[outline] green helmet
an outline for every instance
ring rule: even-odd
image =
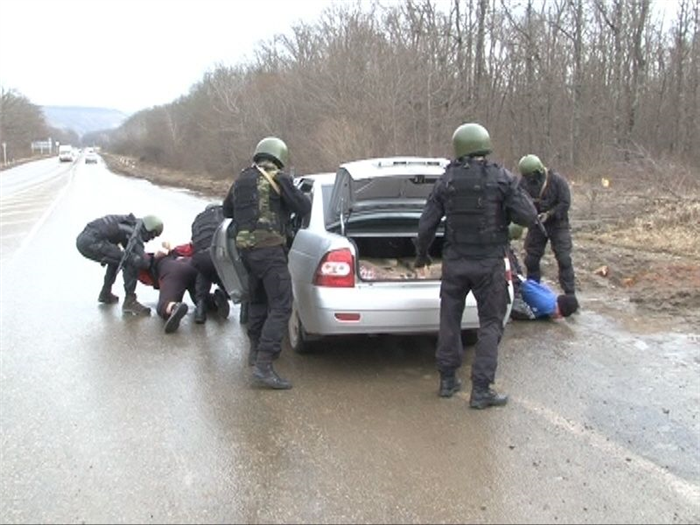
[[[515,223],[510,223],[508,227],[508,236],[509,240],[516,240],[521,238],[525,227],[519,225]]]
[[[161,219],[154,215],[147,215],[142,218],[143,225],[145,230],[150,234],[151,238],[159,237],[162,234],[164,225]]]
[[[491,140],[488,131],[481,125],[474,123],[468,123],[460,126],[455,130],[452,139],[455,157],[460,158],[466,156],[478,156],[490,154],[492,150]]]
[[[524,176],[531,175],[535,173],[544,173],[545,167],[541,161],[537,156],[533,154],[529,154],[521,158],[519,162],[519,169],[520,173]]]
[[[265,159],[269,160],[275,163],[279,168],[283,168],[287,164],[288,158],[288,148],[284,141],[275,137],[266,137],[260,141],[256,147],[253,158],[254,162]]]

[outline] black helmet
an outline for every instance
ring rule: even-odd
[[[487,155],[492,152],[492,147],[489,133],[484,127],[476,123],[468,123],[460,126],[455,130],[452,140],[455,156],[458,159],[465,156],[478,156]]]
[[[288,148],[284,141],[275,137],[266,137],[260,141],[256,147],[253,158],[254,163],[263,160],[269,160],[273,162],[281,169],[287,164],[288,158]]]

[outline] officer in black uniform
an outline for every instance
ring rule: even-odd
[[[132,213],[127,215],[110,215],[91,221],[79,235],[76,241],[77,249],[82,255],[107,267],[102,288],[98,297],[99,302],[109,304],[118,302],[118,296],[112,294],[111,288],[115,281],[120,263],[123,268],[124,287],[126,295],[122,308],[124,313],[136,315],[150,315],[150,308],[138,303],[135,292],[138,271],[149,267],[144,251],[144,243],[160,235],[163,230],[163,222],[157,217],[150,214],[138,220]],[[132,240],[130,252],[124,259],[124,250]]]
[[[537,156],[532,154],[522,157],[519,163],[519,170],[522,175],[520,185],[532,198],[545,231],[539,228],[529,228],[524,244],[526,255],[524,261],[528,278],[540,283],[541,275],[540,262],[545,250],[546,245],[549,239],[558,265],[559,284],[566,295],[575,295],[575,278],[571,254],[572,250],[572,240],[568,214],[571,203],[571,196],[568,183],[560,174],[545,167]]]
[[[449,164],[440,180],[436,182],[420,218],[415,266],[422,267],[431,263],[429,249],[443,217],[445,217],[445,240],[442,255],[442,274],[440,316],[440,327],[436,356],[440,379],[439,396],[450,397],[461,388],[461,382],[456,376],[456,370],[462,365],[464,350],[461,339],[461,323],[467,295],[471,291],[476,299],[480,324],[471,375],[472,386],[470,407],[478,409],[505,404],[508,398],[491,389],[497,366],[498,345],[502,336],[509,298],[504,259],[508,243],[508,225],[510,221],[526,226],[536,222],[536,210],[531,200],[523,190],[519,188],[517,179],[504,168],[487,160],[486,156],[492,151],[490,136],[485,128],[475,123],[468,123],[457,128],[453,135],[455,159]]]
[[[276,374],[271,364],[281,351],[281,344],[292,310],[292,292],[291,277],[287,266],[286,229],[293,212],[301,219],[310,212],[311,203],[301,191],[293,185],[292,177],[279,171],[288,163],[288,148],[283,141],[275,137],[267,137],[259,142],[253,155],[253,165],[243,170],[228,192],[223,204],[224,217],[232,217],[236,235],[235,243],[248,274],[249,291],[248,320],[247,330],[251,345],[249,363],[254,363],[253,378],[264,386],[275,389],[289,389],[293,385]]]
[[[196,323],[201,324],[206,322],[207,310],[213,306],[221,318],[226,319],[230,311],[229,298],[225,291],[224,287],[211,258],[210,249],[214,233],[224,219],[222,204],[210,204],[196,216],[191,226],[192,264],[198,271],[196,286],[195,314],[194,318]],[[214,305],[209,304],[211,299],[210,291],[213,283],[217,283],[218,288],[213,293]]]

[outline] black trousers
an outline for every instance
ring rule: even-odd
[[[198,272],[187,258],[179,258],[165,257],[158,263],[159,289],[159,296],[156,310],[159,316],[167,320],[169,316],[166,312],[167,305],[171,302],[181,302],[186,291],[188,291],[192,300],[195,301],[195,285]]]
[[[288,269],[286,252],[282,246],[269,247],[241,250],[241,257],[248,272],[249,286],[249,304],[247,329],[250,340],[257,343],[258,357],[259,362],[270,362],[280,354],[282,340],[286,332],[292,309],[292,292],[291,277]]]
[[[498,347],[504,331],[504,320],[509,300],[504,261],[502,258],[475,260],[461,258],[453,260],[443,259],[442,273],[440,317],[440,328],[436,355],[437,367],[441,374],[451,374],[463,364],[464,350],[461,338],[461,323],[467,295],[471,291],[476,299],[480,324],[471,373],[472,384],[476,387],[485,388],[494,382],[498,356]]]
[[[545,225],[548,237],[542,233],[539,228],[529,228],[525,241],[526,256],[524,261],[527,271],[527,277],[540,283],[541,277],[540,261],[544,254],[547,241],[551,242],[551,246],[558,265],[558,276],[561,289],[567,294],[575,294],[575,278],[571,254],[572,250],[572,240],[569,224],[562,224],[554,223]]]
[[[76,242],[76,246],[79,252],[85,257],[106,266],[106,270],[103,283],[103,288],[110,290],[116,279],[118,265],[121,260],[123,252],[119,246],[102,238],[100,232],[95,229],[88,226],[78,236]],[[127,261],[123,266],[122,272],[125,292],[130,295],[135,292],[137,282],[138,268],[134,266]]]
[[[225,288],[217,272],[209,252],[205,251],[195,253],[192,257],[192,264],[198,273],[196,280],[195,304],[202,302],[207,305],[212,284],[217,284],[221,290],[225,293]]]

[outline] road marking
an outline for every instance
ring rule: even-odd
[[[700,500],[700,486],[689,482],[630,450],[609,440],[606,436],[590,428],[586,428],[580,423],[568,420],[559,414],[543,406],[537,404],[529,400],[520,398],[516,400],[527,409],[543,418],[553,425],[566,431],[576,437],[588,441],[592,446],[617,459],[624,464],[627,458],[633,457],[634,461],[630,464],[644,471],[649,475],[659,479],[676,493],[686,498],[690,503],[697,505]]]
[[[14,225],[30,223],[34,221],[33,217],[25,220],[6,221],[4,220],[0,221],[0,226],[3,227]]]

